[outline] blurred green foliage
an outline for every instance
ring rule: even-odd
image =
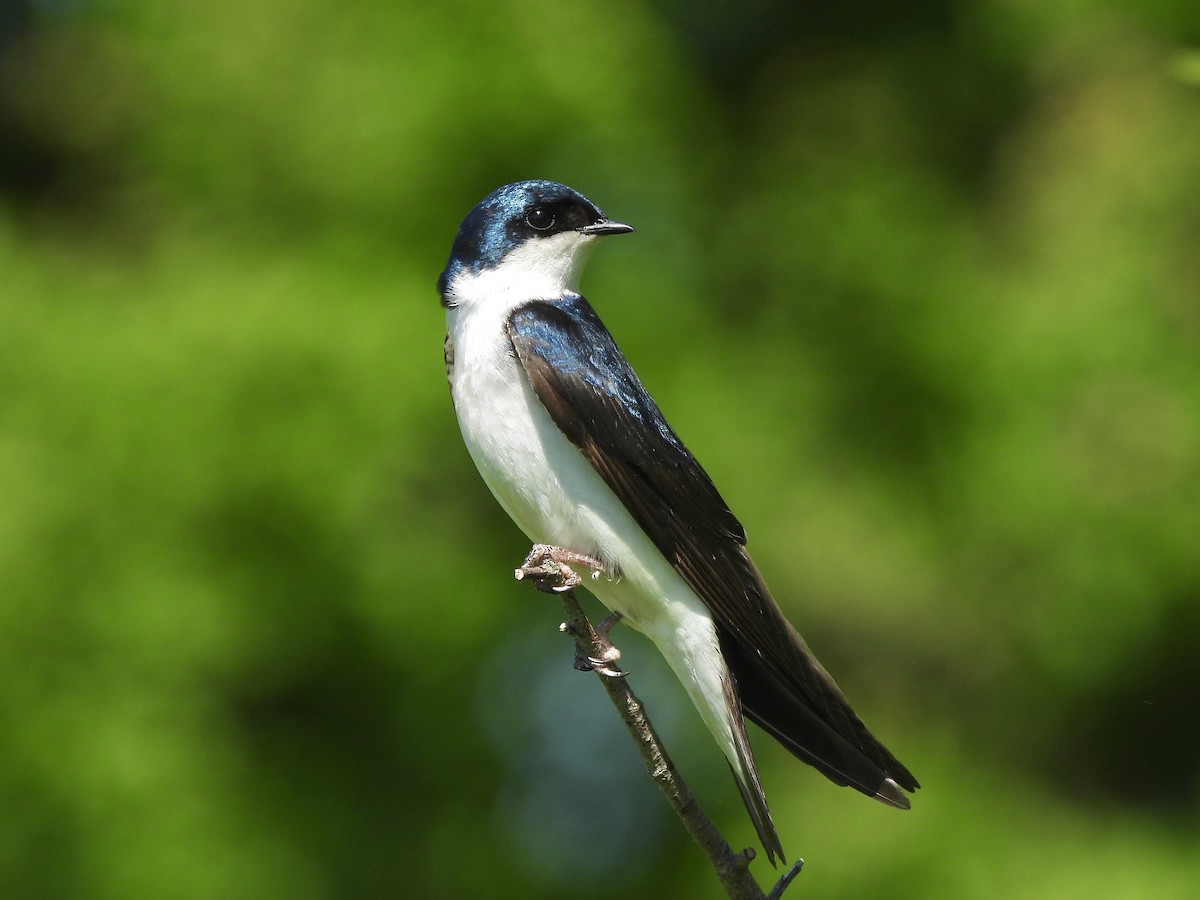
[[[567,181],[640,232],[597,253],[583,287],[750,532],[751,546],[780,599],[867,720],[926,785],[903,816],[840,790],[755,735],[784,846],[810,863],[790,892],[803,897],[1193,897],[1200,877],[1200,16],[1188,0],[860,4],[618,2],[279,3],[6,0],[0,13],[0,894],[21,898],[454,897],[718,897],[717,886],[651,786],[595,686],[571,673],[555,607],[508,579],[527,546],[485,492],[459,442],[443,378],[435,281],[461,216],[492,187],[527,176]],[[623,634],[634,678],[684,771],[736,845],[753,838],[726,771],[651,651]]]

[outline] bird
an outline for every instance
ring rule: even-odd
[[[589,569],[584,584],[610,611],[650,639],[681,683],[728,763],[748,814],[771,863],[786,860],[766,799],[744,721],[754,722],[800,759],[834,781],[896,808],[908,809],[918,781],[866,727],[773,598],[746,548],[746,533],[704,470],[671,427],[578,285],[586,257],[600,238],[634,232],[634,227],[608,218],[580,192],[551,180],[527,180],[504,185],[487,196],[464,217],[437,285],[446,316],[445,364],[454,409],[468,453],[500,506],[534,544],[536,551],[564,566]]]

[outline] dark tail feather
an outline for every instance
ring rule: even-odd
[[[863,725],[827,674],[817,664],[806,674],[820,686],[822,703],[829,711],[823,717],[804,694],[795,687],[784,682],[769,669],[743,652],[735,641],[723,634],[722,648],[736,683],[744,714],[770,734],[799,758],[816,768],[837,784],[852,787],[889,805],[903,809],[911,807],[905,791],[915,791],[919,786],[917,781]],[[843,726],[839,731],[825,720],[831,716]]]
[[[776,856],[782,863],[786,860],[777,832],[773,824],[743,721],[741,707],[735,686],[730,679],[725,678],[725,696],[738,759],[737,767],[729,760],[730,767],[747,811],[772,866],[776,865]]]
[[[772,866],[776,866],[776,856],[780,862],[787,863],[777,834],[765,802],[765,796],[756,776],[754,787],[748,786],[731,762],[730,769],[749,816]]]

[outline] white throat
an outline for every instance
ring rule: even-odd
[[[508,253],[498,265],[476,272],[461,272],[447,285],[451,303],[456,306],[470,306],[481,303],[504,305],[522,303],[534,299],[552,299],[568,293],[577,293],[579,277],[584,263],[596,237],[572,231],[530,240]]]

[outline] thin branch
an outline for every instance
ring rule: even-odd
[[[779,900],[788,887],[800,872],[804,864],[804,859],[797,859],[795,863],[788,869],[780,879],[767,897],[767,900]]]
[[[737,853],[730,847],[677,771],[659,737],[646,715],[641,701],[635,696],[615,661],[617,655],[606,635],[598,632],[587,618],[571,588],[580,579],[565,577],[554,560],[542,559],[540,566],[517,569],[517,577],[531,579],[539,590],[559,594],[568,618],[561,630],[572,635],[576,643],[576,668],[594,671],[635,742],[649,775],[659,787],[693,839],[708,859],[729,898],[733,900],[779,900],[804,863],[800,859],[784,874],[769,895],[765,895],[748,869],[755,856],[753,848]]]

